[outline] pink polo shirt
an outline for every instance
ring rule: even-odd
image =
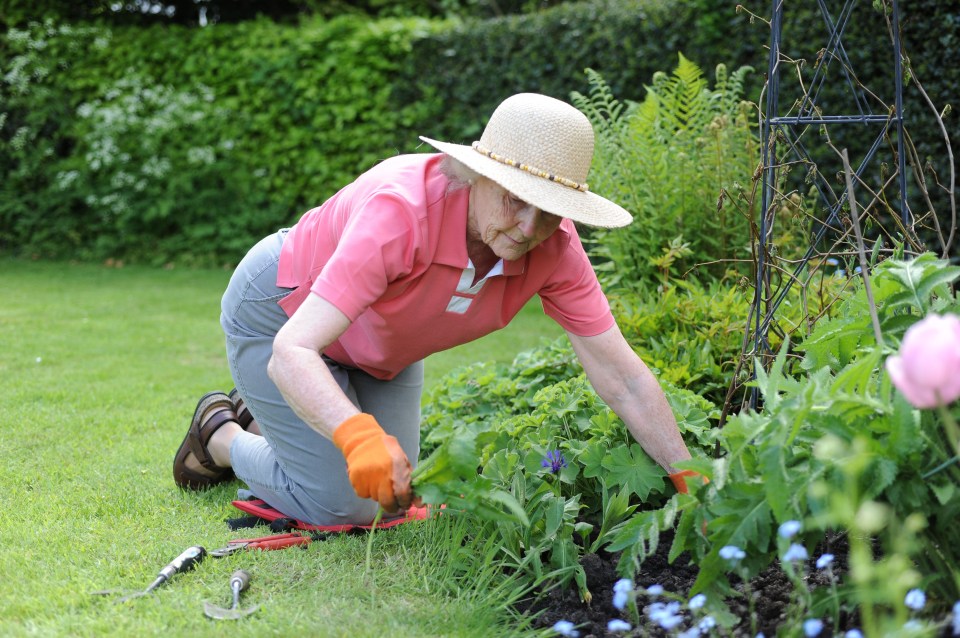
[[[469,189],[448,192],[448,180],[439,169],[441,154],[400,155],[381,162],[321,205],[306,212],[285,238],[280,258],[277,285],[297,289],[279,303],[289,317],[310,293],[317,294],[341,310],[353,323],[323,354],[345,365],[359,368],[380,379],[390,379],[411,364],[431,354],[471,341],[507,325],[532,296],[539,294],[545,312],[566,330],[583,337],[600,334],[615,324],[608,304],[571,221],[567,218],[548,239],[516,261],[503,262],[502,273],[487,277],[474,287],[466,246]]]

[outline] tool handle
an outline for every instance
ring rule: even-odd
[[[235,592],[240,592],[244,591],[249,587],[250,575],[246,570],[239,569],[232,574],[230,582],[231,589]]]
[[[201,546],[191,546],[185,550],[159,572],[159,578],[163,580],[167,580],[175,574],[191,569],[201,562],[206,555],[206,550]]]
[[[312,541],[310,537],[297,534],[273,538],[266,538],[249,543],[246,547],[250,549],[271,550],[277,550],[295,546],[309,545]]]

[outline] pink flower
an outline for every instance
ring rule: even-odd
[[[947,405],[960,397],[960,319],[955,315],[940,316],[931,314],[908,329],[901,344],[900,354],[889,357],[886,362],[886,369],[893,383],[903,394],[911,404],[918,408],[933,408],[940,404]]]

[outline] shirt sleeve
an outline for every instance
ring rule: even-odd
[[[614,325],[614,319],[608,301],[601,288],[595,272],[571,222],[568,245],[554,272],[539,293],[545,313],[552,318],[565,330],[579,336],[588,337],[603,333]]]
[[[362,202],[353,205],[350,210],[335,211],[329,231],[334,233],[335,249],[311,287],[311,292],[331,302],[353,322],[369,306],[383,295],[390,283],[411,272],[420,242],[417,218],[407,202],[393,193],[375,193]]]

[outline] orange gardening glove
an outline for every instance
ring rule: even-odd
[[[700,477],[704,483],[708,483],[709,479],[692,470],[682,470],[682,471],[667,475],[674,485],[677,491],[682,494],[689,494],[689,490],[686,481],[686,477]]]
[[[411,465],[396,438],[385,433],[372,415],[360,413],[342,422],[333,432],[333,441],[346,458],[349,481],[359,497],[376,499],[383,509],[390,514],[411,505]]]

